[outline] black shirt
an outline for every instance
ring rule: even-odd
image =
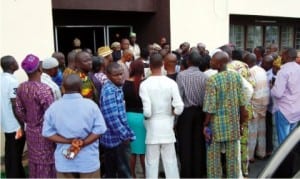
[[[132,81],[126,80],[123,86],[124,98],[126,105],[126,112],[134,112],[141,113],[143,112],[143,108],[141,99],[138,93],[138,91],[136,95],[134,87],[134,82]]]

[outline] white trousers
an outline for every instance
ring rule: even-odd
[[[160,155],[161,154],[166,178],[179,178],[179,174],[178,169],[177,160],[174,143],[170,143],[166,144],[147,144],[146,147],[145,163],[146,173],[146,178],[158,178],[159,163]]]

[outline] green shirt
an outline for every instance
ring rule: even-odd
[[[219,142],[237,140],[240,136],[240,106],[244,106],[246,101],[243,94],[242,87],[242,80],[240,76],[237,72],[228,71],[224,71],[212,76],[207,82],[204,101],[203,111],[212,114],[211,125],[212,132],[213,136],[213,141]]]

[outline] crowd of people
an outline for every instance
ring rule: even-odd
[[[5,169],[7,177],[22,178],[26,176],[21,161],[26,140],[27,146],[30,178],[100,178],[127,178],[137,178],[136,165],[138,159],[142,169],[142,177],[155,178],[159,177],[159,163],[161,158],[166,178],[217,178],[228,177],[232,178],[249,177],[249,163],[268,157],[287,137],[300,121],[300,57],[294,48],[282,49],[280,54],[275,44],[270,44],[266,48],[259,46],[253,49],[242,50],[235,48],[234,44],[225,44],[209,52],[204,43],[198,43],[194,48],[187,42],[180,44],[179,48],[172,51],[165,37],[158,43],[152,43],[142,50],[136,42],[136,33],[130,33],[129,39],[125,38],[108,46],[99,47],[96,54],[92,54],[91,49],[80,49],[80,39],[74,39],[74,49],[67,54],[67,61],[63,53],[56,52],[50,57],[41,61],[35,54],[28,54],[20,65],[28,76],[28,80],[20,84],[13,74],[20,68],[14,57],[9,55],[1,57],[1,66],[3,70],[1,77],[1,126],[5,134]]]

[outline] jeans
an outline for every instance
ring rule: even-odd
[[[297,123],[295,123],[291,124],[280,111],[276,111],[275,114],[276,125],[278,138],[278,142],[279,144],[283,143],[286,138],[297,125]]]
[[[104,151],[104,160],[105,166],[104,177],[107,178],[132,178],[130,171],[129,162],[130,148],[129,144],[122,143],[117,146],[112,148],[105,148]]]

